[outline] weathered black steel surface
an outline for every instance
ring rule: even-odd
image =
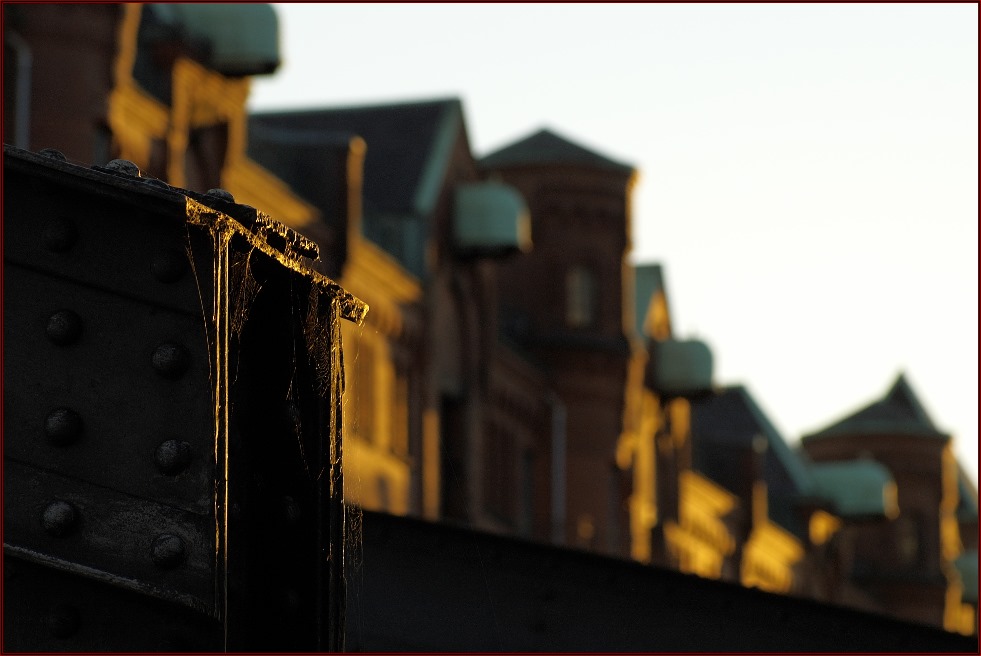
[[[340,397],[342,384],[339,319],[361,320],[366,306],[303,264],[317,253],[310,243],[253,209],[235,204],[227,193],[195,194],[140,177],[137,168],[118,161],[103,169],[89,169],[4,146],[4,187],[4,648],[8,650],[340,650],[343,645],[343,517],[341,493]]]
[[[978,653],[978,639],[871,614],[761,591],[571,549],[563,549],[418,520],[364,512],[358,557],[352,558],[348,584],[347,645],[352,651],[446,651],[737,652],[759,653],[768,651],[953,652]]]

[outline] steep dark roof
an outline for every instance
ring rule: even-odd
[[[761,436],[767,441],[762,474],[768,488],[770,519],[801,538],[806,536],[806,528],[795,513],[796,499],[813,496],[814,484],[803,456],[790,448],[784,439],[756,403],[745,387],[738,385],[720,389],[707,396],[691,401],[691,429],[693,453],[693,468],[738,496],[747,491],[751,482],[750,456],[754,438]]]
[[[914,435],[932,438],[948,438],[936,428],[903,374],[900,374],[895,382],[883,398],[865,407],[822,430],[802,438],[805,441],[843,435]]]
[[[341,135],[358,135],[366,142],[363,177],[363,234],[398,259],[408,270],[420,276],[424,274],[424,251],[429,219],[445,177],[453,145],[464,129],[462,107],[458,98],[366,106],[256,113],[249,117],[250,140],[265,141],[278,130],[309,138],[331,139]],[[250,147],[250,152],[261,164],[263,155]]]
[[[563,164],[585,166],[630,174],[635,169],[631,166],[608,158],[572,142],[547,129],[543,129],[527,137],[483,157],[480,162],[481,167],[486,170],[528,165]]]
[[[462,116],[462,108],[458,99],[439,100],[366,106],[260,113],[252,114],[249,119],[250,130],[258,126],[278,127],[317,133],[350,133],[362,137],[367,145],[364,167],[364,210],[366,214],[373,212],[414,212],[417,192],[424,180],[427,167],[433,158],[438,156],[439,139],[448,122],[453,122]]]
[[[332,225],[346,215],[347,156],[354,134],[348,133],[277,127],[260,123],[250,125],[247,151],[250,158],[274,173],[290,186],[292,190],[319,209],[325,222]]]

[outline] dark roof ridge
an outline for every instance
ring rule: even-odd
[[[800,491],[810,493],[813,488],[813,482],[807,469],[809,460],[805,454],[792,448],[778,427],[774,425],[772,421],[753,395],[747,385],[739,383],[715,387],[715,394],[731,393],[740,397],[747,411],[753,419],[767,441],[767,448],[773,452],[789,474]]]
[[[822,429],[801,437],[803,441],[839,435],[863,435],[892,433],[950,438],[936,427],[909,383],[905,372],[901,371],[889,389],[882,397],[863,406]]]
[[[884,401],[891,402],[897,402],[909,408],[918,421],[936,430],[934,423],[928,414],[906,378],[905,372],[901,371],[898,375],[896,380],[885,396]]]
[[[469,144],[462,102],[456,98],[354,107],[326,107],[276,113],[249,114],[248,123],[253,138],[249,146],[250,154],[261,163],[266,160],[274,164],[280,155],[288,161],[292,150],[317,150],[293,147],[299,140],[302,145],[331,144],[343,133],[359,136],[365,143],[362,180],[362,233],[401,262],[408,271],[422,278],[427,272],[423,241],[428,218],[435,210],[441,189],[445,185],[454,148],[460,139],[469,152]],[[294,161],[289,166],[298,167],[296,174],[285,181],[295,185],[300,178],[310,177],[310,173]],[[264,148],[268,152],[265,158],[259,153]]]
[[[625,173],[633,173],[636,169],[631,165],[612,159],[561,134],[549,127],[543,127],[480,158],[480,165],[486,169],[526,165],[563,164],[587,166]]]

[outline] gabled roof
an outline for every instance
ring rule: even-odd
[[[450,149],[457,130],[462,126],[462,107],[458,98],[378,105],[256,113],[249,116],[250,130],[256,127],[275,127],[311,133],[345,133],[358,135],[365,140],[367,147],[364,166],[364,210],[366,215],[375,212],[408,213],[425,213],[431,210],[436,197],[430,188],[448,164]]]
[[[824,429],[815,433],[804,437],[803,441],[846,435],[914,435],[932,438],[948,439],[948,436],[938,430],[928,415],[903,374],[900,374],[895,382],[883,398],[865,407]]]
[[[836,514],[850,519],[889,516],[897,511],[895,504],[895,483],[888,469],[877,461],[860,459],[829,463],[812,463],[804,452],[790,447],[743,386],[732,386],[716,390],[712,395],[691,401],[691,426],[694,468],[737,495],[746,492],[752,476],[749,455],[758,436],[766,439],[762,476],[767,485],[770,519],[802,539],[807,537],[807,527],[796,510],[800,504],[820,501],[831,506]]]
[[[547,129],[542,129],[533,134],[483,157],[480,162],[481,167],[486,170],[532,165],[552,165],[559,164],[583,166],[631,174],[635,167],[611,159],[577,144]]]
[[[425,243],[429,228],[428,221],[435,207],[445,180],[453,148],[461,134],[466,139],[462,106],[457,98],[391,104],[257,113],[249,117],[250,141],[270,140],[277,131],[293,133],[292,138],[329,140],[340,135],[357,135],[366,142],[362,187],[362,227],[364,235],[395,257],[411,272],[421,277],[425,274]],[[263,157],[250,146],[250,154],[261,162]]]
[[[347,213],[346,201],[347,159],[355,135],[349,133],[282,128],[259,124],[250,126],[247,153],[252,159],[287,183],[293,191],[318,208],[325,222],[332,226],[345,218]]]
[[[744,386],[737,385],[719,389],[709,396],[691,401],[691,427],[694,468],[736,494],[741,494],[747,489],[752,473],[743,459],[752,451],[754,439],[758,436],[765,438],[766,446],[762,475],[767,483],[771,520],[799,536],[806,535],[806,529],[796,515],[794,504],[797,499],[815,495],[815,485],[804,458],[790,447],[757,404]]]

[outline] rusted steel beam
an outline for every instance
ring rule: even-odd
[[[76,167],[54,153],[35,154],[5,146],[4,153],[4,479],[5,649],[67,651],[192,649],[340,651],[343,647],[345,526],[342,492],[341,404],[343,368],[339,320],[363,321],[367,306],[310,267],[317,246],[255,209],[236,204],[226,192],[193,193],[144,176],[132,163],[117,161],[103,168]],[[90,595],[105,600],[113,614],[85,602]]]

